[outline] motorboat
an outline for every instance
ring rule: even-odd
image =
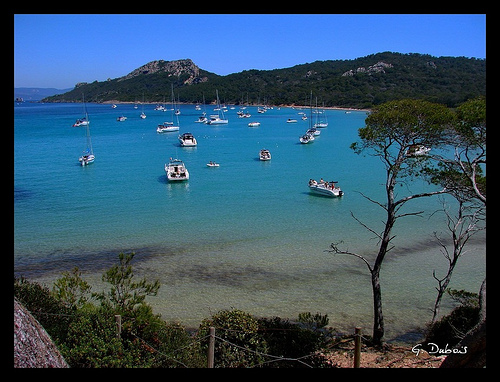
[[[193,147],[197,145],[197,141],[193,134],[186,132],[188,133],[182,133],[184,134],[178,136],[179,141],[181,146],[184,147]]]
[[[413,157],[426,155],[431,149],[424,146],[425,145],[414,144],[416,145],[411,145],[406,151],[406,153],[405,153],[407,157]]]
[[[239,111],[237,112],[238,118],[250,118],[251,116],[251,114],[247,112]]]
[[[260,122],[251,122],[247,124],[249,125],[247,126],[252,127],[256,127],[260,126]]]
[[[218,167],[220,166],[219,163],[213,162],[214,161],[210,161],[206,164],[208,168],[209,167]]]
[[[76,120],[76,122],[71,126],[76,127],[83,126],[87,126],[89,122],[86,117],[84,117]]]
[[[178,159],[173,159],[171,157],[169,163],[165,164],[165,170],[168,181],[185,181],[189,179],[189,173],[183,161]]]
[[[287,123],[297,123],[297,120],[292,118],[288,118],[287,121]]]
[[[117,121],[122,122],[126,120],[128,118],[124,116],[121,116],[117,118]]]
[[[179,126],[174,126],[173,122],[165,122],[162,124],[158,124],[157,127],[157,133],[161,133],[168,132],[177,131],[179,130]]]
[[[262,161],[266,161],[271,160],[271,154],[269,150],[265,149],[261,149],[259,153],[259,159]]]
[[[318,182],[313,179],[309,179],[309,188],[312,192],[326,196],[333,197],[339,197],[343,196],[344,192],[340,188],[335,186],[336,181],[326,182],[322,179]]]

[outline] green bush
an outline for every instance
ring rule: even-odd
[[[447,290],[451,297],[461,305],[453,309],[451,313],[445,316],[439,320],[428,326],[425,341],[427,343],[435,343],[441,348],[445,348],[446,344],[450,348],[457,344],[466,333],[476,325],[479,319],[479,298],[478,294],[464,291],[451,290]]]
[[[215,314],[210,318],[204,319],[201,324],[198,332],[198,336],[202,341],[202,348],[205,353],[208,349],[208,337],[210,327],[215,327],[217,339],[215,342],[214,367],[250,367],[255,366],[261,363],[265,360],[263,356],[268,351],[267,344],[259,333],[259,325],[257,320],[248,313],[235,309],[231,310],[222,310]]]

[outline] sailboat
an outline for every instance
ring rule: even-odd
[[[199,116],[198,120],[194,121],[197,123],[207,123],[208,121],[207,117],[206,116],[206,108],[204,94],[203,92],[203,101],[204,111],[203,111],[201,116]],[[201,111],[201,107],[198,103],[195,108],[196,110]]]
[[[317,107],[317,96],[316,99],[316,112],[315,110],[316,116],[316,121],[313,126],[315,128],[326,128],[328,125],[328,123],[325,110],[324,107],[321,112]],[[321,114],[321,115],[325,117],[317,117]]]
[[[160,133],[174,131],[178,131],[179,129],[179,121],[178,114],[174,113],[175,107],[175,101],[173,87],[173,83],[172,86],[172,106],[171,110],[172,114],[172,121],[170,122],[164,122],[163,124],[159,124],[157,127],[157,132]],[[174,124],[174,114],[176,119],[177,124]]]
[[[224,113],[223,108],[221,108],[218,92],[217,88],[216,90],[217,102],[217,107],[213,110],[217,110],[218,114],[216,115],[211,115],[209,120],[206,123],[210,125],[224,124],[228,124],[228,120],[224,118]]]
[[[86,150],[85,150],[83,155],[79,157],[79,161],[81,165],[81,166],[85,166],[94,162],[95,158],[93,151],[90,132],[89,123],[91,122],[89,122],[85,125],[86,129]],[[88,122],[89,120],[88,115],[89,114],[85,113],[85,117]]]
[[[87,116],[86,106],[85,103],[84,96],[82,93],[82,100],[84,111],[85,117],[81,118],[78,118],[74,124],[72,126],[74,127],[85,126],[89,124],[89,122]]]
[[[146,118],[146,114],[144,112],[144,94],[143,92],[142,102],[141,107],[142,105],[142,110],[140,116],[141,119],[145,119]]]

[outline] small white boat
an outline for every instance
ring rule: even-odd
[[[198,118],[199,119],[193,122],[197,123],[207,123],[208,120],[206,116],[204,115],[203,115]]]
[[[193,147],[197,145],[197,141],[193,134],[186,132],[188,133],[182,133],[184,134],[178,136],[179,141],[181,146],[184,147]]]
[[[299,140],[301,144],[306,144],[314,141],[315,137],[311,134],[306,133],[306,134],[303,135],[299,137]]]
[[[87,126],[89,122],[86,117],[84,117],[76,120],[76,122],[71,126],[76,127],[83,126]]]
[[[306,132],[306,134],[310,134],[314,136],[319,136],[321,133],[321,131],[314,127],[309,129]]]
[[[416,145],[411,145],[406,151],[406,156],[409,157],[423,156],[427,154],[431,149],[426,147],[423,145],[414,144]]]
[[[177,131],[180,129],[179,126],[174,126],[173,122],[165,122],[162,124],[157,125],[157,133],[161,133],[168,132]]]
[[[168,181],[184,181],[189,179],[189,173],[183,161],[178,159],[174,159],[170,158],[169,164],[165,164],[165,170]]]
[[[111,106],[113,109],[117,107],[116,104],[112,104],[112,106]]]
[[[143,112],[141,112],[140,117],[141,119],[145,119],[146,118],[146,114]]]
[[[216,91],[217,103],[217,107],[213,109],[219,113],[216,115],[211,115],[209,120],[206,123],[210,125],[227,124],[228,124],[229,121],[225,118],[224,113],[224,111],[225,107],[221,107],[217,88]]]
[[[90,125],[89,127],[90,122],[88,116],[86,112],[85,119],[89,122],[85,125],[86,129],[86,150],[85,150],[83,155],[79,157],[79,161],[81,165],[81,166],[85,166],[94,162],[95,161],[95,157],[93,151],[91,138],[90,131]]]
[[[265,149],[261,149],[259,153],[259,159],[262,161],[266,161],[271,160],[271,154],[269,150]]]
[[[212,115],[211,114],[210,119],[209,121],[208,119],[206,123],[210,125],[224,124],[228,124],[228,120],[226,119],[222,119],[218,116]]]
[[[117,118],[117,121],[122,122],[126,120],[128,118],[124,116],[121,116]]]
[[[95,158],[96,157],[92,154],[89,153],[85,154],[80,157],[79,156],[79,161],[81,165],[81,166],[85,166],[94,162]]]
[[[219,163],[218,163],[211,161],[206,164],[208,168],[209,167],[218,167],[220,166]]]
[[[310,190],[316,193],[327,196],[332,197],[339,197],[343,196],[344,192],[340,188],[335,186],[335,181],[330,182],[326,182],[321,179],[319,183],[313,179],[309,179],[309,186]]]
[[[287,123],[297,123],[297,120],[296,119],[288,118],[287,121]]]
[[[251,122],[247,124],[249,125],[247,126],[252,127],[256,127],[260,126],[260,122]]]

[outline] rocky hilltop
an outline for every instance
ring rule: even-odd
[[[200,68],[196,65],[195,65],[191,59],[182,59],[173,61],[158,60],[152,61],[134,70],[125,76],[121,77],[116,80],[119,82],[124,81],[139,76],[144,76],[159,73],[166,73],[168,77],[174,76],[179,77],[183,75],[188,75],[187,79],[183,81],[183,84],[188,85],[195,83],[207,82],[208,77],[204,76],[200,76]]]
[[[190,58],[172,61],[156,60],[143,65],[122,77],[89,83],[80,83],[67,93],[45,98],[43,102],[81,102],[83,93],[87,102],[136,102],[144,96],[145,102],[159,102],[170,98],[172,85],[176,96],[181,102],[196,103],[205,98],[206,103],[214,103],[217,89],[222,102],[235,104],[244,103],[256,104],[260,101],[278,105],[304,105],[312,90],[320,105],[341,107],[368,108],[392,100],[407,98],[423,99],[454,107],[467,100],[486,93],[486,60],[462,57],[438,57],[414,53],[405,54],[390,52],[382,52],[351,60],[328,60],[302,64],[287,68],[268,70],[248,70],[223,76],[200,69]]]
[[[385,69],[388,68],[392,68],[393,66],[392,64],[386,63],[382,61],[380,61],[375,64],[370,66],[366,69],[365,67],[359,67],[355,70],[352,69],[343,73],[342,76],[352,76],[359,73],[366,73],[370,75],[374,73],[385,73]]]

